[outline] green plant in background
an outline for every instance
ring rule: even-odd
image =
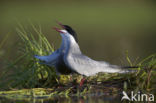
[[[156,78],[155,80],[156,72],[156,54],[152,54],[154,55],[151,55],[144,59],[140,62],[138,64],[140,67],[140,71],[136,78],[138,79],[136,81],[138,84],[137,88],[143,90],[150,92],[150,91],[154,91],[155,90],[156,92]]]
[[[34,55],[47,55],[53,52],[54,50],[51,46],[46,38],[41,31],[40,25],[38,29],[32,24],[31,25],[36,34],[37,35],[34,35],[30,33],[27,32],[24,27],[20,24],[19,23],[19,28],[16,29],[18,34],[22,40],[22,42],[20,45],[19,52],[18,50],[16,51],[20,53],[20,55],[17,59],[10,63],[8,63],[8,65],[5,69],[2,76],[1,77],[1,81],[0,86],[3,88],[28,88],[43,87],[47,87],[56,84],[56,74],[53,68],[44,65],[40,65],[36,59],[35,60]],[[37,37],[34,37],[35,36]],[[35,39],[36,38],[38,39]]]
[[[152,54],[154,55],[151,55],[147,57],[141,61],[137,64],[139,68],[138,67],[138,72],[127,78],[126,84],[123,85],[126,86],[126,91],[135,91],[137,93],[139,91],[141,91],[143,93],[154,93],[152,94],[156,95],[156,78],[155,80],[156,72],[156,54]],[[132,63],[128,56],[126,57],[128,62],[131,64],[132,64]]]

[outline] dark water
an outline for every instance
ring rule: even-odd
[[[69,97],[57,97],[57,96],[50,98],[32,98],[16,99],[17,98],[10,99],[2,98],[1,96],[0,101],[0,103],[114,103],[121,102],[120,99],[121,97],[114,95],[116,96],[101,95],[95,96],[97,95],[91,94],[88,95],[83,97],[77,97],[73,96]]]

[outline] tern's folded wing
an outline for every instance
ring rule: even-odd
[[[114,65],[110,65],[109,63],[102,61],[101,62],[99,61],[92,60],[92,59],[84,55],[80,54],[79,55],[75,54],[75,55],[73,54],[71,55],[70,55],[65,58],[64,58],[66,65],[67,65],[74,71],[80,74],[88,76],[95,75],[95,74],[100,72],[113,73],[121,73],[122,71],[119,67]]]

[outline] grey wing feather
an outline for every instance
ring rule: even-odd
[[[114,73],[120,73],[124,72],[121,68],[115,65],[110,65],[109,63],[102,61],[96,61],[84,55],[80,54],[73,54],[68,56],[66,56],[68,57],[64,59],[66,59],[65,62],[71,69],[79,73],[80,74],[88,76],[94,75],[99,72]]]
[[[40,60],[41,61],[43,61],[39,63],[43,64],[46,64],[50,66],[52,66],[56,63],[59,56],[60,56],[59,49],[55,51],[51,54],[46,56],[41,56],[35,55],[34,57]]]

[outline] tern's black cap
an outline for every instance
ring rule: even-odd
[[[74,38],[77,43],[78,43],[78,40],[76,32],[69,26],[67,25],[63,25],[65,30],[67,30]]]

